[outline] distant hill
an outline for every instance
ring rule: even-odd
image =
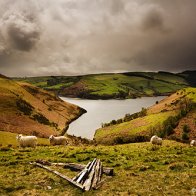
[[[0,74],[0,131],[6,131],[16,133],[31,134],[36,135],[40,137],[47,137],[51,134],[57,135],[62,133],[69,124],[72,121],[78,117],[85,112],[84,110],[75,105],[65,102],[61,100],[52,93],[51,93],[27,83],[18,83]]]
[[[48,76],[40,77],[18,78],[14,78],[15,80],[28,82],[43,89],[53,91],[58,94],[62,96],[83,98],[88,99],[118,99],[135,98],[145,96],[151,96],[168,95],[173,93],[182,88],[189,86],[196,86],[196,83],[194,79],[196,75],[196,71],[188,71],[177,74],[166,72],[132,72],[120,73],[98,74],[78,76]]]
[[[9,79],[8,77],[1,74],[0,73],[0,78],[4,78]]]
[[[196,88],[186,88],[176,92],[153,106],[146,109],[144,108],[139,112],[131,115],[127,114],[124,118],[120,119],[114,120],[103,125],[103,127],[97,130],[94,138],[97,143],[108,144],[114,144],[136,142],[149,141],[150,137],[155,134],[160,136],[160,137],[177,140],[177,141],[188,142],[192,139],[196,139],[196,125],[195,121],[196,117]]]
[[[179,74],[179,75],[185,78],[185,79],[191,86],[196,87],[196,71],[185,71]]]

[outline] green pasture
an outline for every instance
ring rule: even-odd
[[[0,147],[0,195],[4,196],[11,195],[45,195],[43,196],[85,195],[89,196],[94,195],[176,195],[192,195],[193,191],[196,186],[196,148],[192,148],[188,145],[171,141],[164,140],[163,146],[159,147],[152,146],[149,142],[110,146],[65,146],[39,146],[35,149],[31,148],[24,148]],[[99,158],[105,167],[110,167],[114,168],[114,176],[102,176],[103,181],[99,189],[84,192],[73,186],[66,181],[38,167],[30,165],[29,163],[38,159],[42,159],[53,162],[70,162],[86,164],[95,158]],[[78,173],[70,170],[59,167],[52,168],[57,170],[71,178]]]

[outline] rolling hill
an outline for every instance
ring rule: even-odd
[[[15,137],[17,132],[29,134],[35,134],[39,136],[44,137],[52,133],[57,134],[71,121],[85,111],[76,106],[62,101],[51,93],[24,82],[16,83],[15,81],[0,77],[0,143],[0,195],[89,195],[188,195],[195,194],[196,161],[195,148],[179,142],[168,140],[163,140],[163,146],[159,147],[152,146],[149,142],[125,144],[121,145],[104,146],[100,144],[118,144],[148,140],[151,134],[162,134],[163,137],[170,138],[182,141],[187,141],[195,137],[196,104],[196,88],[188,88],[182,89],[171,95],[148,109],[143,108],[142,111],[132,115],[126,115],[124,118],[116,120],[104,125],[102,129],[97,130],[95,137],[96,143],[85,145],[80,142],[80,145],[56,146],[49,146],[48,140],[44,138],[38,138],[39,145],[36,149],[30,148],[19,149]],[[66,181],[61,179],[54,175],[34,166],[28,163],[42,158],[47,161],[68,163],[69,162],[86,164],[95,158],[99,158],[105,167],[114,167],[114,176],[102,176],[103,181],[98,189],[84,192],[71,185]],[[75,176],[77,172],[67,169],[53,166],[54,169],[70,177]],[[186,133],[186,137],[182,138],[183,133]]]
[[[186,88],[176,92],[158,103],[146,109],[143,107],[142,111],[131,115],[127,114],[124,118],[112,121],[103,125],[103,127],[97,130],[95,134],[94,140],[98,143],[105,144],[114,144],[136,142],[148,141],[152,135],[156,134],[164,138],[173,139],[179,141],[187,142],[191,140],[196,138],[196,88]]]
[[[16,133],[31,134],[36,135],[40,137],[47,137],[51,134],[62,134],[65,130],[69,123],[78,117],[85,112],[82,108],[63,101],[51,93],[27,83],[18,83],[6,77],[1,75],[0,78],[0,131],[4,131]]]
[[[20,81],[28,82],[34,85],[42,88],[46,90],[53,91],[58,94],[62,96],[72,97],[76,97],[88,99],[116,99],[135,98],[145,96],[149,96],[168,95],[175,92],[180,89],[189,86],[196,86],[194,79],[196,75],[196,71],[188,71],[177,74],[166,72],[138,72],[116,73],[100,74],[77,76],[50,76],[38,77],[18,78],[14,78],[15,80]]]

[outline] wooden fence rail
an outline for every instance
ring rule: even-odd
[[[35,165],[44,169],[55,174],[56,175],[66,180],[70,183],[79,188],[85,191],[88,191],[93,188],[93,189],[97,189],[98,186],[101,182],[101,178],[103,173],[107,174],[108,175],[113,175],[113,168],[109,168],[103,167],[101,162],[100,160],[95,158],[94,160],[90,162],[86,165],[79,164],[73,163],[52,163],[47,161],[41,160],[37,160],[36,162],[32,162],[29,164]],[[72,179],[68,177],[49,167],[47,166],[62,166],[65,168],[70,168],[76,170],[80,170],[80,172],[73,178]]]

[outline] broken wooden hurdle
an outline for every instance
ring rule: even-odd
[[[82,164],[74,163],[54,163],[40,159],[36,160],[36,162],[44,165],[53,166],[63,166],[64,168],[68,168],[74,171],[80,171],[84,169],[86,165]],[[114,175],[114,171],[113,168],[105,167],[103,167],[103,173],[107,175],[112,176]]]
[[[102,174],[104,173],[108,175],[113,175],[113,169],[111,168],[107,168],[102,166],[102,164],[100,160],[95,158],[94,160],[90,162],[86,165],[79,164],[73,163],[52,163],[47,161],[41,160],[36,160],[38,161],[29,163],[38,166],[49,171],[66,180],[70,183],[79,188],[85,191],[89,191],[91,189],[97,189],[101,181]],[[64,168],[68,168],[76,170],[80,170],[80,172],[74,177],[72,179],[54,170],[47,166],[63,166]]]

